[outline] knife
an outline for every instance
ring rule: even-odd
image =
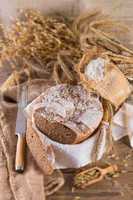
[[[15,133],[18,137],[16,149],[16,153],[15,166],[15,170],[20,173],[22,173],[24,170],[25,158],[26,142],[26,134],[27,124],[27,120],[24,114],[24,110],[27,105],[28,99],[28,86],[26,85],[25,84],[22,88],[21,94],[20,97],[18,104],[18,109],[16,123],[16,131]]]

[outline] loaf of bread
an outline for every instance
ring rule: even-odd
[[[31,104],[34,104],[32,114],[32,118],[37,129],[51,139],[57,142],[64,144],[74,144],[79,143],[88,138],[98,127],[102,119],[103,115],[103,109],[102,104],[99,99],[97,95],[92,92],[88,92],[84,87],[80,85],[75,85],[61,84],[49,88],[38,98]]]

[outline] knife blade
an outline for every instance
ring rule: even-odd
[[[22,173],[24,171],[25,157],[26,141],[26,134],[27,124],[27,120],[24,114],[24,110],[27,105],[28,101],[28,86],[26,85],[24,85],[21,92],[18,104],[18,109],[16,121],[16,130],[15,134],[18,136],[16,150],[15,168],[16,171],[20,173]]]

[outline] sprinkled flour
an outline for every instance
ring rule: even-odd
[[[99,57],[99,58],[93,60],[86,66],[85,70],[85,74],[87,77],[87,78],[92,80],[99,81],[103,80],[105,72],[105,61],[104,59]]]
[[[62,84],[50,88],[44,93],[40,96],[42,96],[41,101],[39,105],[41,104],[42,109],[42,113],[41,115],[48,120],[52,122],[58,122],[63,124],[78,133],[79,132],[84,131],[89,128],[92,131],[97,128],[102,118],[103,114],[103,110],[101,102],[99,100],[98,96],[95,96],[94,93],[89,92],[85,90],[83,86],[79,85],[72,86],[70,85]]]

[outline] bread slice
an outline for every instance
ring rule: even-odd
[[[33,102],[36,108],[33,113],[34,122],[36,126],[42,133],[46,135],[53,140],[65,144],[74,144],[79,143],[88,138],[96,129],[99,125],[102,119],[103,115],[103,109],[102,104],[97,96],[93,92],[89,92],[80,85],[75,85],[62,84],[54,86],[48,89],[38,98]],[[38,101],[39,98],[39,103]]]
[[[48,158],[48,155],[45,147],[40,140],[39,136],[37,134],[33,128],[32,129],[32,125],[30,121],[28,120],[27,126],[26,141],[31,152],[39,167],[43,172],[46,175],[50,175],[52,174],[54,169],[53,170],[53,165],[51,163]]]

